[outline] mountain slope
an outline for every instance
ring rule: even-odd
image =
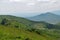
[[[41,28],[42,27],[42,28],[49,28],[52,29],[52,28],[55,28],[55,25],[52,24],[46,23],[47,22],[41,21],[39,22],[39,21],[33,21],[23,18],[22,17],[10,16],[10,15],[0,15],[0,24],[3,19],[7,19],[8,22],[10,22],[11,24],[10,26],[12,25],[16,25],[21,27],[22,26],[23,28],[25,27],[25,28]],[[60,27],[57,27],[57,29],[60,28]],[[51,27],[48,27],[51,26]],[[13,22],[13,23],[12,22]],[[24,27],[23,26],[24,26]]]
[[[59,40],[60,38],[60,26],[55,25],[44,22],[40,22],[28,20],[24,18],[18,17],[7,15],[1,15],[0,18],[0,40]]]
[[[52,14],[54,13],[47,12],[47,13],[39,15],[32,17],[28,18],[28,19],[36,21],[44,21],[49,23],[53,23],[54,24],[60,22],[60,15]]]
[[[59,40],[60,38],[59,32],[56,33],[54,30],[53,32],[51,31],[49,32],[49,31],[46,32],[45,30],[44,32],[41,32],[42,34],[38,34],[34,32],[30,32],[22,29],[23,29],[11,28],[12,27],[2,26],[2,25],[0,25],[0,40],[27,40],[28,39],[28,40]],[[52,35],[50,36],[50,35]],[[42,30],[41,30],[42,31]],[[50,33],[51,32],[51,33]]]

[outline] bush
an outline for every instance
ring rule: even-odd
[[[33,28],[27,30],[30,32],[34,32],[36,30]]]
[[[19,26],[15,25],[16,28],[19,28]]]
[[[3,20],[2,18],[1,24],[3,25],[7,25],[5,26],[10,25],[10,21],[9,20],[4,18]]]
[[[7,21],[6,19],[3,19],[1,23],[2,25],[6,25]]]
[[[19,39],[22,37],[19,36],[15,38]]]
[[[26,38],[25,40],[32,40],[30,38]]]
[[[36,31],[37,34],[42,34],[38,31]]]

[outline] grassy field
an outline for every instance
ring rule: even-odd
[[[42,32],[42,35],[40,35],[34,32],[30,32],[23,29],[19,29],[10,27],[4,26],[1,25],[0,28],[0,40],[59,40],[60,38],[60,34],[55,32],[54,34],[51,30],[51,33],[47,32],[46,34],[46,30],[43,34]]]

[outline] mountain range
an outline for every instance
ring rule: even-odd
[[[60,22],[60,15],[57,15],[53,13],[49,12],[42,14],[36,16],[30,17],[27,18],[34,21],[44,21],[50,23],[55,24],[59,22]]]

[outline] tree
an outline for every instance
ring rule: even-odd
[[[3,25],[9,25],[10,24],[9,21],[5,18],[4,18],[1,23]]]

